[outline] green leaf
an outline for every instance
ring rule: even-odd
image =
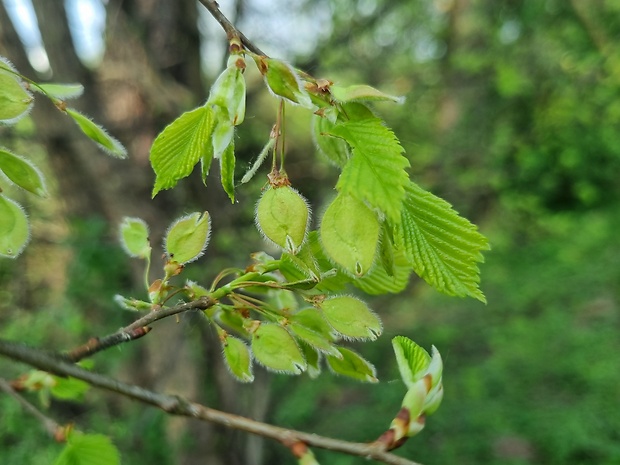
[[[310,214],[307,202],[303,196],[290,186],[271,186],[263,192],[257,205],[255,218],[258,229],[266,238],[283,249],[293,254],[299,251],[306,237]]]
[[[32,86],[33,90],[58,99],[65,100],[79,97],[83,94],[84,88],[81,84],[77,83],[68,84],[48,83],[45,84],[39,83],[38,86]]]
[[[303,341],[299,341],[300,348],[305,359],[307,363],[307,373],[311,379],[315,379],[320,375],[321,371],[321,366],[320,362],[321,358],[320,353],[302,340]]]
[[[318,306],[322,310],[326,320],[336,331],[347,338],[358,339],[368,339],[375,340],[382,332],[382,325],[380,320],[377,316],[363,301],[351,296],[338,296],[325,299]]]
[[[354,197],[345,193],[340,193],[326,210],[320,225],[320,230],[322,245],[329,258],[350,274],[359,277],[367,273],[373,264],[379,238],[379,232],[380,226],[375,214],[365,204]]]
[[[412,183],[407,186],[401,224],[397,228],[403,238],[405,250],[415,272],[432,286],[443,293],[456,296],[470,296],[486,303],[484,295],[479,288],[479,270],[477,263],[484,261],[481,251],[490,249],[487,239],[477,231],[477,227],[454,211],[449,203]]]
[[[74,432],[69,437],[68,442],[59,456],[54,463],[54,465],[120,465],[120,455],[117,449],[107,436],[95,434],[82,434]]]
[[[4,149],[0,149],[0,171],[4,173],[11,181],[20,187],[32,193],[41,197],[47,197],[47,192],[43,176],[36,166],[29,161],[22,157],[14,154],[9,151]]]
[[[291,66],[282,61],[271,58],[261,56],[254,58],[259,69],[264,78],[269,89],[276,95],[285,98],[294,103],[297,103],[307,108],[315,108],[297,73]]]
[[[350,156],[350,151],[346,142],[341,138],[330,136],[330,133],[336,125],[327,118],[316,115],[313,116],[313,134],[315,142],[318,147],[320,152],[334,165],[341,168],[345,166]]]
[[[232,140],[222,154],[220,161],[220,165],[221,183],[224,189],[233,204],[235,199],[234,190],[235,158],[233,141]]]
[[[148,225],[141,218],[135,218],[125,217],[120,226],[120,238],[121,244],[126,253],[132,257],[146,259],[150,257],[151,249],[149,238],[149,232]]]
[[[227,109],[215,106],[213,106],[214,124],[212,135],[213,158],[219,159],[230,145],[233,143],[234,129],[234,125],[229,119]]]
[[[208,244],[210,235],[211,224],[208,212],[201,213],[195,212],[178,219],[170,226],[166,234],[164,242],[164,247],[166,252],[171,259],[180,264],[185,264],[194,261],[202,255]]]
[[[385,263],[378,264],[371,269],[369,273],[362,277],[353,281],[353,284],[358,288],[368,294],[377,295],[388,293],[399,293],[407,287],[412,269],[404,251],[399,249],[393,251],[392,274],[387,272]],[[387,240],[384,237],[383,241]]]
[[[335,85],[330,85],[330,92],[335,99],[340,102],[345,102],[361,100],[366,101],[391,101],[397,103],[404,103],[404,98],[386,94],[368,85],[354,85],[346,87],[342,87]]]
[[[367,201],[370,205],[379,209],[394,223],[398,223],[405,193],[405,188],[409,181],[408,173],[404,170],[409,166],[409,161],[404,157],[402,148],[391,130],[384,126],[379,118],[373,117],[361,120],[351,120],[335,126],[329,133],[347,141],[352,148],[352,156],[343,169],[336,187],[340,192],[349,194],[361,200]]]
[[[32,95],[28,92],[22,86],[18,77],[0,68],[3,71],[0,71],[0,123],[12,124],[16,123],[19,119],[27,114],[32,107],[34,99]]]
[[[251,382],[254,380],[254,376],[252,372],[252,358],[251,353],[247,345],[241,340],[227,334],[225,337],[220,336],[222,342],[224,358],[231,373],[241,382]],[[223,332],[221,329],[218,333]]]
[[[90,386],[89,384],[79,379],[68,377],[60,377],[54,376],[55,384],[51,389],[52,396],[64,400],[81,400],[85,393],[89,390]]]
[[[68,107],[65,111],[77,124],[83,133],[92,140],[105,152],[118,158],[126,158],[127,154],[125,147],[116,139],[108,134],[103,127],[99,126],[87,117],[76,110]]]
[[[245,103],[246,93],[245,82],[242,71],[245,67],[245,63],[244,58],[240,55],[230,55],[227,67],[216,80],[211,89],[209,98],[207,103],[218,106],[227,110],[228,115],[230,115],[230,122],[235,126],[243,123],[245,112]]]
[[[282,326],[275,324],[262,322],[256,331],[253,333],[251,346],[255,358],[260,364],[273,371],[289,374],[299,374],[305,370],[307,366],[301,350],[291,335]]]
[[[410,339],[403,336],[397,336],[392,339],[392,343],[400,373],[404,383],[410,390],[415,383],[425,375],[431,361],[431,358],[427,351]]]
[[[378,382],[375,367],[369,362],[355,352],[349,349],[341,347],[338,347],[341,357],[339,358],[328,355],[326,356],[326,360],[329,367],[334,373],[346,376],[364,382]]]
[[[291,332],[297,337],[315,349],[328,354],[338,357],[339,353],[336,348],[332,343],[333,339],[332,331],[330,327],[324,319],[320,312],[313,308],[307,308],[296,313],[290,319],[288,327]]]
[[[214,122],[211,108],[207,106],[202,106],[191,111],[184,113],[165,128],[155,140],[150,152],[150,159],[156,178],[152,194],[153,198],[160,191],[174,187],[179,180],[189,175],[198,161],[202,161],[203,180],[210,165],[212,155],[211,138]]]
[[[29,227],[27,217],[20,205],[12,200],[0,195],[0,256],[15,258],[22,252],[29,239]]]

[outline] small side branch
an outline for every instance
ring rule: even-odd
[[[227,36],[228,41],[238,38],[246,49],[258,55],[266,56],[256,45],[255,45],[226,18],[219,8],[219,6],[215,0],[198,0],[209,12],[216,21],[221,25]]]
[[[203,421],[210,422],[275,440],[288,447],[297,442],[303,442],[309,446],[372,459],[391,465],[419,465],[419,464],[385,451],[381,443],[355,443],[284,428],[260,422],[244,417],[216,410],[188,400],[183,397],[163,394],[144,389],[138,386],[125,383],[103,375],[88,371],[42,350],[32,348],[25,345],[0,339],[0,354],[12,359],[23,362],[36,368],[76,378],[95,386],[159,408],[171,414],[193,418]]]
[[[65,441],[64,428],[55,421],[44,414],[31,403],[23,397],[17,392],[15,390],[7,380],[0,378],[0,390],[12,397],[21,405],[23,409],[34,417],[40,422],[47,433],[57,441],[61,442]]]
[[[215,304],[214,300],[207,297],[204,297],[197,300],[187,303],[180,304],[172,307],[166,307],[151,311],[129,325],[121,329],[116,332],[100,338],[93,338],[63,355],[64,359],[71,362],[77,362],[85,358],[119,344],[135,340],[146,335],[151,329],[148,325],[154,322],[171,316],[190,311],[197,310],[206,310]]]

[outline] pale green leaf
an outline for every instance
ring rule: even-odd
[[[135,218],[125,217],[120,226],[120,238],[121,244],[125,251],[132,257],[145,259],[149,257],[151,252],[151,248],[149,238],[149,231],[148,226],[141,218]]]
[[[302,341],[299,341],[300,348],[305,359],[307,363],[307,373],[311,379],[315,379],[320,375],[321,371],[321,366],[320,362],[321,358],[320,353],[309,345]]]
[[[27,217],[20,205],[12,200],[0,195],[0,256],[15,258],[22,252],[29,239],[29,226]]]
[[[353,281],[355,286],[368,294],[377,295],[388,293],[398,294],[405,289],[408,284],[412,269],[411,265],[403,250],[398,249],[394,251],[393,260],[391,268],[391,274],[387,272],[385,263],[378,264],[371,269],[369,273],[362,277]]]
[[[384,126],[379,118],[372,117],[361,120],[351,120],[335,126],[329,133],[345,140],[352,148],[352,156],[346,164],[341,174],[336,187],[340,192],[347,193],[381,210],[392,222],[397,223],[400,219],[400,214],[405,193],[405,188],[410,178],[405,170],[409,165],[409,161],[404,157],[402,148],[391,130]]]
[[[83,133],[92,140],[105,152],[118,158],[125,158],[127,154],[125,147],[116,139],[108,134],[107,133],[104,128],[95,123],[87,117],[76,110],[68,107],[65,111],[77,124]]]
[[[318,306],[322,311],[327,322],[340,334],[347,338],[356,339],[366,339],[375,340],[382,332],[382,323],[378,317],[364,302],[357,298],[352,296],[337,296],[324,299]]]
[[[20,187],[32,193],[41,197],[47,197],[47,192],[43,176],[37,167],[29,161],[22,157],[14,154],[4,149],[0,149],[0,171],[4,173],[11,181]]]
[[[211,108],[207,106],[202,106],[191,111],[184,113],[164,129],[154,141],[150,154],[150,161],[156,176],[155,184],[152,192],[153,197],[160,191],[174,187],[180,179],[188,176],[201,158],[203,163],[203,178],[210,165],[212,153],[211,138],[214,121]]]
[[[18,77],[4,70],[0,72],[0,123],[13,124],[28,113],[32,106],[34,99],[32,95],[24,89],[20,82]]]
[[[82,434],[73,432],[70,436],[67,443],[60,455],[53,464],[56,465],[120,465],[120,455],[117,449],[107,436],[95,434]]]
[[[341,87],[333,84],[330,88],[330,92],[335,99],[340,102],[346,102],[359,100],[370,101],[391,101],[397,103],[403,103],[405,98],[386,94],[368,85],[354,85],[346,87]]]
[[[86,392],[90,389],[90,385],[84,381],[70,377],[60,377],[54,376],[55,383],[51,390],[52,396],[59,399],[68,400],[81,400]]]
[[[224,189],[233,204],[235,199],[234,186],[235,162],[236,162],[234,150],[234,143],[232,140],[222,154],[220,161],[220,167],[221,183]]]
[[[224,358],[227,366],[236,379],[242,382],[251,382],[254,380],[254,376],[252,372],[252,358],[251,353],[247,345],[241,340],[230,335],[226,335],[222,342]]]
[[[326,253],[330,259],[352,275],[359,277],[367,273],[373,264],[379,238],[380,225],[375,214],[365,203],[346,193],[340,193],[325,211],[320,227],[321,242]]]
[[[477,227],[454,211],[449,203],[411,182],[407,186],[401,224],[397,227],[403,238],[405,250],[416,273],[436,289],[449,295],[473,297],[486,303],[484,295],[479,288],[479,269],[477,263],[485,261],[481,252],[490,248],[487,239],[477,231]]]
[[[49,83],[43,84],[39,83],[38,86],[32,86],[32,89],[58,99],[65,100],[79,97],[83,94],[84,88],[81,84],[77,83],[67,84]]]
[[[305,370],[307,366],[305,359],[298,345],[288,331],[281,326],[276,324],[262,322],[256,331],[253,333],[251,346],[255,358],[260,364],[273,371],[289,374],[299,374]]]
[[[427,351],[410,339],[403,336],[397,336],[392,339],[392,343],[400,373],[404,383],[410,389],[426,372],[432,359]]]
[[[201,256],[208,245],[211,227],[210,218],[208,212],[201,213],[195,212],[178,219],[170,226],[166,234],[164,242],[164,248],[170,259],[181,264],[185,264],[195,260]]]
[[[325,356],[328,365],[332,372],[365,382],[377,382],[375,367],[369,362],[355,352],[349,349],[341,347],[338,347],[341,357],[335,357],[328,355]]]
[[[211,89],[208,104],[216,105],[227,110],[232,125],[238,125],[243,122],[245,114],[245,105],[246,93],[245,82],[242,70],[245,66],[244,58],[240,55],[230,55],[227,67],[216,80]]]
[[[269,89],[276,95],[285,98],[294,103],[297,103],[307,108],[315,108],[309,95],[305,89],[297,72],[289,65],[283,61],[263,56],[254,58],[259,69],[264,78]]]

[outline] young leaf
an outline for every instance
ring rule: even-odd
[[[405,194],[405,188],[410,179],[405,169],[410,166],[407,158],[402,154],[403,150],[398,141],[391,130],[384,126],[379,118],[373,117],[361,120],[351,120],[340,124],[331,129],[330,134],[345,139],[352,148],[352,156],[346,164],[341,174],[336,187],[340,192],[349,194],[381,210],[394,223],[399,223],[402,204]]]
[[[212,134],[213,158],[219,159],[232,142],[233,144],[234,128],[233,123],[228,118],[228,109],[215,106],[213,108],[214,128]]]
[[[392,343],[400,373],[404,383],[410,390],[417,381],[423,377],[430,363],[431,358],[427,351],[410,339],[403,336],[397,336],[392,339]]]
[[[313,117],[313,132],[314,140],[320,151],[328,160],[336,166],[341,168],[345,166],[350,156],[350,151],[346,142],[341,138],[329,136],[330,132],[334,128],[335,124],[331,122],[328,118],[315,115]]]
[[[307,363],[307,372],[310,378],[314,379],[318,377],[321,372],[321,366],[320,362],[321,358],[320,353],[309,345],[303,342],[304,341],[299,341],[300,348],[305,359]]]
[[[283,97],[294,103],[297,103],[307,108],[315,108],[298,75],[291,66],[279,60],[262,56],[254,58],[261,73],[265,77],[265,81],[270,90],[276,95]]]
[[[334,373],[346,376],[364,382],[378,382],[375,367],[369,362],[355,352],[349,349],[341,347],[338,347],[341,357],[326,356],[326,360],[329,367]]]
[[[47,192],[43,176],[41,172],[29,161],[4,149],[0,149],[0,171],[4,173],[11,181],[20,187],[32,193],[41,197],[47,197]]]
[[[354,85],[346,87],[342,87],[335,85],[330,85],[330,92],[334,99],[340,102],[359,101],[357,100],[370,101],[391,101],[397,103],[404,103],[404,98],[386,94],[368,85]]]
[[[156,175],[155,183],[152,194],[153,198],[160,191],[174,187],[179,180],[189,175],[202,156],[203,168],[203,178],[210,165],[212,153],[211,138],[214,121],[212,111],[209,106],[202,106],[191,111],[184,113],[164,129],[155,140],[151,148],[150,157],[151,164]]]
[[[484,295],[478,285],[480,281],[478,263],[484,261],[481,251],[490,249],[487,239],[477,231],[477,227],[454,211],[449,203],[411,182],[407,186],[401,224],[397,228],[403,238],[405,250],[415,272],[436,289],[449,295],[460,296],[470,296],[486,303]]]
[[[120,455],[117,449],[107,436],[92,434],[82,434],[73,432],[69,437],[66,445],[60,455],[53,464],[56,465],[120,465]]]
[[[307,326],[298,323],[294,318],[288,325],[289,330],[299,339],[318,351],[338,357],[339,353],[336,348],[331,342],[331,337],[328,336]],[[317,314],[316,310],[312,309]]]
[[[151,249],[149,238],[149,231],[148,226],[142,219],[125,217],[120,226],[120,239],[122,247],[127,253],[131,257],[147,259],[150,255]]]
[[[22,252],[29,239],[29,227],[26,215],[20,205],[0,194],[0,256],[15,258]]]
[[[290,186],[270,186],[262,195],[256,207],[256,224],[260,232],[268,239],[283,249],[294,254],[299,250],[305,239],[309,222],[310,211],[305,198]]]
[[[299,374],[305,370],[307,366],[301,350],[291,335],[282,326],[275,324],[262,322],[256,331],[253,333],[251,346],[256,360],[261,364],[267,368],[274,371],[290,374]]]
[[[339,333],[346,337],[356,339],[368,339],[375,340],[382,332],[382,325],[380,320],[374,312],[362,301],[352,296],[339,296],[326,299],[319,304],[327,322]]]
[[[227,334],[225,338],[222,342],[224,358],[229,369],[234,376],[241,382],[251,382],[254,380],[254,376],[252,372],[252,358],[251,353],[247,345],[241,340]]]
[[[225,109],[230,116],[230,122],[235,126],[243,123],[245,112],[245,103],[246,93],[245,82],[242,71],[245,67],[245,62],[243,57],[239,55],[230,55],[227,67],[216,80],[211,89],[209,98],[207,103],[218,106]]]
[[[68,107],[65,111],[77,124],[83,133],[92,140],[105,152],[118,158],[126,158],[127,154],[125,147],[116,139],[108,134],[103,128],[95,123],[87,117],[76,110]]]
[[[180,264],[185,264],[195,260],[203,254],[209,242],[211,224],[208,212],[201,213],[195,212],[178,219],[170,226],[166,235],[164,247],[166,252],[171,259]]]
[[[58,99],[65,100],[79,97],[83,94],[84,88],[81,84],[77,83],[67,84],[47,83],[45,84],[39,83],[38,86],[32,86],[32,89],[36,91]]]
[[[386,267],[384,263],[379,264],[371,269],[368,274],[358,279],[353,280],[353,284],[359,289],[368,294],[377,295],[388,293],[398,293],[404,290],[408,284],[412,269],[404,251],[399,249],[395,249],[393,257],[392,271],[391,275],[386,271]],[[383,241],[387,240],[383,237]]]
[[[53,397],[64,400],[80,400],[89,389],[90,385],[84,381],[70,377],[60,377],[54,376],[55,383],[50,390]]]
[[[235,199],[234,192],[234,181],[235,163],[236,161],[234,151],[234,144],[232,140],[223,153],[220,160],[220,164],[221,184],[233,204]]]
[[[19,119],[27,114],[32,107],[34,99],[32,95],[23,88],[17,77],[5,71],[0,71],[0,123],[12,124],[16,123]]]
[[[339,265],[347,272],[358,277],[367,273],[373,264],[379,238],[379,232],[380,226],[375,214],[365,204],[354,197],[345,193],[340,193],[327,209],[321,222],[320,229],[322,244],[329,258]]]

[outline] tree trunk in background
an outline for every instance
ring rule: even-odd
[[[33,0],[53,74],[53,82],[81,82],[85,88],[85,96],[71,104],[101,124],[127,147],[130,156],[124,161],[102,154],[92,142],[79,132],[70,118],[64,116],[44,98],[38,98],[32,116],[37,128],[37,136],[47,152],[64,204],[64,215],[69,220],[102,217],[114,231],[123,216],[139,216],[149,223],[153,240],[155,273],[157,269],[158,245],[167,225],[181,212],[197,205],[232,225],[234,220],[216,212],[229,204],[223,192],[213,183],[209,192],[192,180],[151,200],[153,177],[148,158],[150,146],[160,130],[179,115],[204,101],[205,91],[201,77],[196,3],[192,1],[146,0],[111,0],[107,6],[106,52],[102,64],[95,70],[88,69],[79,60],[74,50],[62,1]],[[187,324],[160,322],[154,334],[130,347],[137,356],[122,377],[159,390],[178,393],[229,411],[244,414],[243,405],[252,405],[252,417],[259,419],[265,416],[267,377],[258,375],[256,387],[238,385],[223,366],[218,342],[202,318],[190,318],[191,324],[200,327],[199,349],[191,344]],[[179,464],[260,464],[261,440],[248,439],[248,450],[244,452],[237,434],[201,423],[175,419],[168,422],[168,435],[173,444],[187,434],[196,440],[192,449],[176,447],[175,455]],[[0,1],[1,53],[9,57],[21,72],[36,78]],[[138,265],[134,272],[134,289],[142,286],[142,272]],[[251,401],[253,388],[260,390],[260,402]],[[161,350],[164,339],[166,350]]]

